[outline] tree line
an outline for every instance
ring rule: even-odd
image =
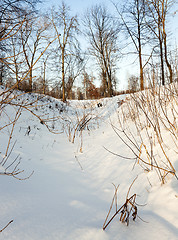
[[[41,0],[1,0],[0,11],[0,84],[28,92],[34,92],[51,95],[64,101],[75,98],[84,99],[106,97],[110,97],[117,94],[119,66],[121,61],[126,56],[134,60],[138,69],[138,75],[131,75],[128,79],[128,91],[135,91],[142,90],[153,85],[171,83],[178,79],[177,64],[177,47],[170,44],[171,32],[169,32],[169,18],[177,12],[174,9],[175,1],[171,0],[130,0],[122,5],[120,1],[110,2],[113,9],[112,14],[104,4],[97,4],[87,9],[81,17],[72,14],[70,7],[63,0],[57,8],[52,7],[46,13],[38,11],[36,6],[40,6]],[[76,89],[74,82],[78,79],[79,87]],[[100,87],[96,87],[95,81],[97,77]],[[83,41],[87,47],[81,47]]]

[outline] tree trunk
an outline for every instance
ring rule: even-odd
[[[161,77],[162,85],[165,85],[165,79],[164,70],[164,66],[163,51],[162,40],[160,37],[159,41],[160,47],[160,53],[161,67]]]
[[[165,27],[163,23],[163,34],[164,46],[165,60],[166,64],[168,68],[169,72],[170,76],[169,74],[170,83],[174,82],[173,81],[173,73],[171,65],[168,60],[167,53],[167,45],[166,36]]]
[[[0,85],[4,84],[3,83],[3,77],[4,73],[3,75],[4,71],[4,66],[2,61],[0,57]]]
[[[102,88],[103,92],[102,95],[103,97],[107,97],[108,93],[107,92],[108,86],[107,88],[108,83],[107,85],[107,79],[106,74],[104,69],[102,69]]]
[[[144,90],[144,77],[143,72],[142,59],[141,54],[139,54],[140,68],[140,89],[143,90]]]
[[[103,52],[102,56],[103,56],[104,67],[106,71],[107,79],[108,94],[108,97],[112,97],[113,93],[113,89],[112,84],[111,73],[110,75],[108,67],[105,57]]]
[[[144,88],[144,80],[143,69],[142,60],[142,56],[141,41],[140,32],[140,28],[138,25],[139,33],[138,43],[139,45],[139,60],[140,74],[140,89],[143,90]]]
[[[32,80],[33,82],[32,77],[33,79],[32,72],[32,66],[30,69],[29,83],[29,87],[28,91],[31,92],[32,92]]]
[[[46,62],[44,62],[44,68],[43,72],[44,70],[43,75],[43,94],[47,93],[46,92]]]
[[[17,89],[20,90],[19,82],[18,69],[17,63],[15,58],[14,58],[15,72],[15,77],[17,85]]]
[[[140,90],[143,90],[144,88],[144,82],[143,71],[142,56],[142,51],[141,36],[141,31],[140,26],[141,28],[140,19],[140,12],[139,5],[139,1],[137,0],[136,5],[137,3],[137,18],[138,34],[138,49],[139,59],[140,75]]]
[[[144,88],[144,78],[143,71],[142,58],[141,43],[140,37],[138,38],[139,50],[139,60],[140,74],[140,89],[143,90]],[[139,37],[140,35],[140,30],[139,32]]]
[[[161,77],[162,85],[165,85],[165,81],[164,68],[164,64],[163,49],[163,41],[162,36],[163,38],[161,31],[161,19],[159,15],[158,17],[158,37],[159,41],[160,53],[161,69]]]
[[[64,47],[62,50],[62,81],[63,95],[63,102],[66,102],[65,89],[65,78],[64,63],[65,59],[64,58]]]

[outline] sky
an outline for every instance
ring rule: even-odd
[[[85,11],[93,5],[103,3],[110,11],[113,14],[115,10],[112,4],[111,0],[64,0],[64,1],[70,8],[72,12],[72,13],[77,14],[80,19],[85,12]],[[118,85],[120,90],[128,88],[127,87],[127,80],[129,76],[133,74],[137,75],[138,71],[138,64],[136,65],[131,64],[135,61],[135,57],[131,56],[127,56],[125,59],[119,62],[119,66],[118,75],[119,83]],[[172,43],[175,47],[175,43],[176,44],[178,48],[178,13],[177,8],[178,10],[178,3],[172,11],[168,28],[173,34]],[[63,1],[61,0],[45,0],[43,6],[45,9],[49,9],[50,7],[55,6],[57,7]],[[114,0],[115,2],[119,2],[119,0]],[[124,1],[120,0],[121,4],[122,3]],[[85,40],[84,43],[85,45]]]
[[[100,3],[104,2],[107,6],[111,5],[111,1],[109,0],[103,0],[105,1],[101,0],[65,0],[65,3],[71,7],[71,10],[75,12],[80,14],[82,12],[89,7],[97,3],[97,4]],[[61,1],[59,0],[46,0],[46,4],[50,6],[56,5],[60,4]]]

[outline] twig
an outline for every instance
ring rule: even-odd
[[[13,221],[12,219],[4,228],[0,230],[0,232],[4,231]]]

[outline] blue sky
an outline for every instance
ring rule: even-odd
[[[106,7],[110,9],[112,14],[115,10],[111,2],[111,0],[64,0],[65,3],[70,7],[73,14],[77,14],[80,17],[84,14],[87,9],[93,5],[101,3],[104,3]],[[120,62],[119,70],[118,72],[120,89],[127,87],[126,82],[126,80],[130,74],[136,74],[138,70],[137,66],[131,64],[135,59],[134,57],[128,56],[125,61]],[[177,44],[177,48],[178,46],[178,11],[176,12],[176,9],[178,9],[177,4],[172,11],[172,12],[169,25],[168,30],[171,30],[172,34],[172,41],[171,41],[173,45]],[[61,4],[62,0],[45,0],[43,6],[43,7],[47,9],[53,6],[57,6]],[[115,2],[119,2],[124,3],[122,2],[127,0],[125,0],[114,0]]]
[[[65,0],[65,3],[70,6],[73,11],[80,14],[80,13],[84,12],[87,8],[88,7],[97,3],[101,3],[104,2],[107,6],[111,5],[111,1],[109,0]],[[61,1],[59,0],[46,0],[46,4],[49,6],[57,5],[61,3]]]

